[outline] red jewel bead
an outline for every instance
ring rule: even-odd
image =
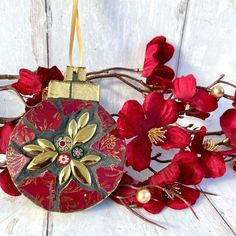
[[[57,158],[57,163],[62,166],[64,166],[70,163],[71,159],[70,155],[66,153],[64,153],[60,154]]]
[[[60,146],[63,146],[64,147],[66,143],[65,143],[64,139],[63,141],[60,141]]]

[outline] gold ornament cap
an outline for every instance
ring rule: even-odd
[[[84,67],[79,67],[67,66],[66,73],[65,71],[64,81],[61,81],[51,80],[49,84],[47,98],[62,98],[75,99],[89,101],[97,101],[98,103],[100,96],[100,85],[96,84],[86,81],[86,68]]]

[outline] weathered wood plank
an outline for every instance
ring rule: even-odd
[[[148,40],[157,35],[165,35],[177,48],[174,58],[170,64],[175,68],[178,68],[179,51],[184,35],[183,29],[185,21],[185,13],[188,6],[188,1],[165,1],[164,5],[162,1],[124,1],[120,0],[111,2],[94,0],[86,1],[81,0],[79,6],[82,25],[82,29],[84,45],[84,64],[90,70],[100,69],[112,66],[142,67],[145,46]],[[124,209],[108,201],[94,209],[79,213],[73,213],[68,216],[55,213],[50,214],[48,231],[50,235],[62,235],[69,231],[73,235],[79,234],[86,235],[121,235],[187,235],[191,234],[196,235],[234,235],[231,230],[207,199],[203,197],[196,207],[197,214],[201,220],[199,222],[191,215],[190,211],[185,211],[179,212],[168,210],[157,216],[149,216],[161,222],[165,226],[170,226],[168,231],[164,232],[143,222],[131,215]],[[61,69],[65,68],[68,56],[68,45],[70,17],[70,8],[67,2],[51,0],[52,17],[53,22],[50,34],[50,62],[58,65]],[[116,81],[103,81],[101,94],[102,96],[101,102],[108,111],[114,113],[120,108],[125,100],[134,98],[141,99],[140,95]],[[79,58],[75,55],[75,62]]]
[[[0,73],[17,74],[19,69],[23,67],[31,69],[36,69],[38,64],[44,66],[48,64],[47,59],[46,34],[46,22],[45,5],[44,0],[25,1],[21,0],[13,1],[2,1],[0,5],[0,35]],[[0,191],[0,202],[1,206],[0,221],[0,235],[45,235],[47,228],[47,213],[38,207],[34,206],[28,199],[23,196],[17,197],[18,198],[11,197]],[[0,117],[10,116],[14,117],[24,112],[24,107],[15,94],[11,92],[1,92]],[[12,82],[13,81],[1,81],[1,85]]]
[[[112,66],[142,67],[146,43],[157,35],[164,35],[172,41],[177,47],[180,43],[181,35],[187,0],[171,1],[165,1],[165,5],[161,0],[132,0],[130,1],[120,0],[109,2],[105,0],[80,0],[79,6],[84,52],[84,65],[90,70],[101,69]],[[71,6],[67,1],[61,1],[51,0],[52,18],[52,24],[50,44],[50,63],[58,65],[63,71],[68,62],[68,44],[70,28]],[[115,80],[108,82],[103,82],[101,94],[102,104],[112,113],[116,112],[121,106],[125,100],[136,97],[141,99],[141,96]],[[178,49],[174,59],[171,63],[175,68],[178,55]],[[75,55],[74,63],[78,63],[78,55]],[[120,92],[122,89],[122,97]]]
[[[209,67],[213,71],[214,65],[221,65],[227,71],[231,72],[232,78],[236,74],[230,69],[235,63],[232,51],[235,51],[235,45],[226,47],[229,58],[225,56],[224,45],[219,49],[220,43],[224,38],[220,30],[221,26],[226,24],[228,29],[223,29],[226,36],[230,26],[235,19],[235,1],[224,1],[228,3],[204,1],[191,1],[189,7],[190,12],[187,17],[185,31],[182,35],[187,1],[165,1],[165,5],[162,0],[119,0],[110,2],[103,0],[80,0],[80,7],[85,53],[85,64],[91,70],[117,65],[135,67],[142,66],[145,43],[156,35],[165,34],[179,49],[183,35],[182,49],[184,54],[180,54],[179,73],[188,73],[192,71],[200,76],[216,77],[221,72],[219,66],[211,74]],[[234,235],[232,231],[221,217],[217,213],[213,206],[203,197],[195,207],[195,209],[200,219],[199,223],[188,210],[179,212],[167,209],[159,216],[148,215],[170,229],[167,231],[161,230],[141,221],[113,202],[108,201],[93,209],[87,211],[68,214],[48,213],[41,209],[36,207],[25,197],[11,198],[1,192],[0,196],[2,208],[0,218],[1,235],[64,235],[69,232],[73,235],[188,235]],[[17,0],[14,10],[6,0],[0,5],[0,32],[3,36],[0,40],[1,45],[0,50],[1,55],[8,55],[1,58],[0,69],[1,73],[16,73],[20,67],[36,68],[36,64],[47,65],[50,60],[50,65],[57,64],[63,70],[68,61],[67,48],[69,35],[70,13],[70,5],[68,1],[56,0],[46,1],[47,7],[43,0],[31,1],[31,11],[29,2]],[[227,187],[227,183],[234,184],[233,173],[229,173],[226,177],[225,184],[223,178],[220,182],[204,181],[205,190],[213,192],[222,193],[222,196],[209,198],[229,223],[234,228],[235,211],[233,207],[234,195],[232,188]],[[102,82],[102,104],[111,112],[116,112],[125,100],[132,98],[142,99],[140,95],[117,82],[107,82]],[[217,64],[213,61],[218,53],[206,60],[206,53],[200,53],[199,48],[205,52],[208,48],[220,50],[223,58],[218,58]],[[198,32],[204,29],[214,35],[217,41],[210,40],[201,33],[202,38],[198,39]],[[0,114],[12,114],[20,108],[12,106],[12,111],[1,106]],[[175,69],[178,65],[179,51],[178,49],[171,64]],[[3,98],[12,102],[16,98],[5,94]],[[227,42],[232,42],[236,34],[231,32]],[[219,17],[219,22],[214,22],[214,9]],[[7,14],[19,16],[10,21]],[[201,49],[201,40],[205,43],[206,50]],[[211,65],[206,67],[209,59]],[[48,34],[49,42],[47,42],[46,34]],[[218,32],[213,34],[216,27]],[[47,53],[48,49],[50,53],[48,58]],[[208,10],[201,12],[203,8]],[[47,23],[45,21],[47,13]]]
[[[236,34],[234,27],[236,20],[236,1],[232,1],[228,0],[224,1],[219,1],[201,0],[199,1],[191,1],[190,3],[182,45],[179,66],[179,75],[193,73],[199,80],[201,84],[209,85],[222,73],[226,74],[226,80],[235,84],[236,70],[235,71],[236,59],[236,46],[235,42]],[[203,182],[204,189],[211,192],[219,194],[219,197],[208,197],[222,216],[236,232],[236,207],[235,203],[236,199],[235,194],[236,176],[234,171],[230,170],[231,166],[223,179],[207,180]],[[221,128],[216,124],[220,123],[216,117],[221,115],[224,110],[231,106],[231,102],[223,100],[219,103],[221,107],[216,111],[216,116],[209,119],[206,124],[210,130],[217,130]],[[227,92],[233,94],[233,90],[227,87]]]

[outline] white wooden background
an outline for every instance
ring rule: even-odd
[[[217,78],[220,74],[225,73],[228,80],[234,83],[236,76],[236,0],[111,0],[81,0],[79,4],[82,25],[85,59],[84,63],[89,70],[101,69],[112,66],[142,67],[145,45],[155,35],[165,35],[176,48],[174,59],[169,63],[179,75],[194,73],[203,84],[208,84]],[[95,208],[84,212],[67,214],[49,213],[37,207],[24,197],[12,198],[1,192],[0,197],[0,235],[38,235],[50,235],[113,236],[130,236],[175,235],[179,236],[190,235],[235,235],[236,229],[236,173],[230,170],[221,180],[205,180],[202,185],[204,190],[220,194],[216,197],[202,198],[194,207],[201,221],[196,220],[188,210],[178,211],[167,209],[157,216],[146,214],[168,228],[168,232],[143,222],[129,213],[122,207],[108,200]],[[60,69],[64,69],[68,61],[67,49],[68,43],[71,6],[72,0],[1,0],[0,5],[0,73],[16,74],[22,66],[33,70],[39,65],[44,66],[57,65]],[[116,112],[126,99],[133,98],[141,99],[140,95],[117,82],[102,82],[102,103],[109,112]],[[23,105],[18,103],[13,93],[1,92],[0,116],[9,115],[13,116],[23,111]],[[217,129],[214,119],[210,119],[209,124],[211,128]]]

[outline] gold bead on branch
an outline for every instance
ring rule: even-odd
[[[139,190],[138,190],[136,194],[136,198],[139,203],[144,204],[150,201],[151,199],[151,195],[150,191],[146,188],[144,188]]]
[[[224,96],[224,88],[222,86],[216,85],[218,86],[214,86],[210,91],[210,94],[214,97],[219,99],[220,98]]]

